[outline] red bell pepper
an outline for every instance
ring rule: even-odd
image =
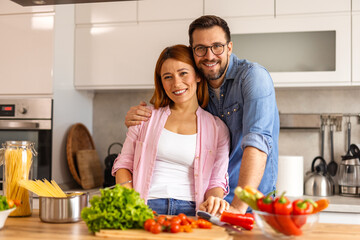
[[[275,192],[271,192],[266,196],[257,200],[257,205],[260,211],[266,212],[272,214],[274,213],[274,209],[273,205],[274,201],[272,197],[270,196]],[[264,219],[275,231],[280,232],[281,232],[281,227],[278,223],[274,215],[262,215]]]
[[[317,207],[317,205],[313,200],[309,199],[304,200],[300,199],[293,201],[293,216],[292,218],[296,226],[300,228],[306,223],[307,217],[303,215],[312,214],[313,212],[315,207]]]
[[[247,230],[251,230],[253,227],[254,222],[254,218],[252,214],[238,214],[230,212],[223,212],[221,215],[220,220],[223,222],[227,222],[227,223],[241,227]]]
[[[286,235],[294,235],[299,236],[297,235],[302,235],[302,231],[295,224],[292,220],[291,215],[293,208],[291,201],[286,197],[285,196],[285,191],[281,196],[275,199],[274,206],[274,213],[277,214],[276,219],[279,224],[281,227],[281,232],[285,234]]]

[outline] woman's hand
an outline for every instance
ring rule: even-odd
[[[226,201],[223,199],[219,197],[209,196],[207,199],[207,200],[200,204],[199,209],[200,210],[208,212],[213,215],[221,214],[224,211],[228,210],[230,206],[230,204]]]
[[[126,116],[125,117],[125,124],[128,128],[131,126],[133,126],[141,124],[142,121],[146,121],[150,118],[151,114],[151,110],[145,107],[148,105],[145,102],[141,101],[139,105],[131,107]]]

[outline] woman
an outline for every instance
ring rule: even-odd
[[[114,162],[112,173],[116,178],[116,183],[130,182],[124,185],[135,189],[153,210],[160,214],[176,215],[182,213],[189,215],[195,215],[197,209],[216,214],[228,209],[229,205],[223,198],[228,192],[228,180],[227,176],[229,145],[229,135],[227,127],[220,119],[210,114],[201,108],[206,106],[209,98],[206,81],[196,72],[191,48],[184,45],[175,45],[164,49],[160,55],[155,68],[155,91],[150,102],[154,105],[150,120],[139,125],[130,127],[121,153]]]

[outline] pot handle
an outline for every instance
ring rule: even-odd
[[[324,171],[323,171],[325,175],[327,172],[327,167],[326,162],[323,157],[319,156],[317,158],[316,156],[312,162],[311,171],[314,172],[315,170],[315,162],[319,159],[323,165],[324,167]]]
[[[122,149],[123,145],[122,144],[118,142],[115,142],[111,144],[108,149],[108,155],[110,155],[110,151],[112,146],[115,145],[120,145]]]

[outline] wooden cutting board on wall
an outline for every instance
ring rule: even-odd
[[[154,234],[144,230],[140,229],[118,230],[113,230],[109,229],[105,230],[101,230],[95,234],[96,236],[109,238],[113,239],[114,238],[126,239],[139,240],[160,240],[164,239],[189,240],[231,240],[234,238],[228,234],[225,230],[226,229],[213,225],[211,229],[193,229],[193,232],[189,233],[182,232],[180,233],[172,233],[162,232],[158,234]]]

